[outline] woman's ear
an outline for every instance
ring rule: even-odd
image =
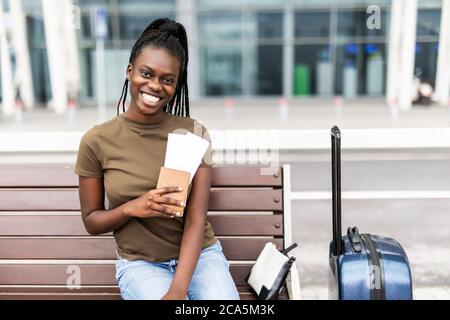
[[[131,76],[131,72],[132,74],[133,67],[131,63],[129,63],[126,70],[126,77],[130,82]]]

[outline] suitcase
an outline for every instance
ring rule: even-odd
[[[329,298],[344,300],[412,300],[412,280],[409,262],[404,250],[398,242],[393,239],[381,236],[369,234],[360,234],[357,227],[348,228],[346,235],[342,236],[341,225],[341,189],[340,156],[340,144],[341,134],[338,127],[334,126],[331,130],[332,154],[332,182],[333,226],[333,237],[330,247],[329,261],[330,265],[329,274]]]

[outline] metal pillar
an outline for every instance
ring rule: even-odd
[[[390,14],[388,46],[387,80],[386,89],[386,100],[389,105],[397,104],[398,100],[399,74],[400,70],[399,60],[400,54],[401,25],[402,13],[402,0],[392,0]]]
[[[436,81],[436,87],[434,99],[441,105],[447,105],[449,102],[450,80],[450,0],[443,0],[442,4],[441,20],[440,33],[439,46],[437,68]]]
[[[48,58],[49,70],[52,94],[52,100],[49,106],[52,109],[57,113],[61,114],[66,112],[68,103],[67,88],[65,71],[67,67],[64,56],[65,37],[64,17],[61,18],[61,12],[64,12],[64,5],[61,1],[47,0],[42,0],[42,5]]]
[[[412,105],[412,91],[414,71],[416,34],[417,10],[417,0],[392,0],[390,28],[389,43],[387,89],[386,97],[389,104],[395,103],[402,109],[410,109]]]
[[[403,18],[401,28],[402,35],[401,40],[401,51],[399,64],[400,64],[399,86],[399,96],[398,100],[400,109],[410,109],[412,105],[412,94],[414,70],[415,56],[416,33],[417,17],[417,0],[403,0],[402,13],[403,11]]]
[[[62,5],[64,6],[64,12],[67,17],[71,17],[74,19],[64,19],[66,32],[65,33],[65,43],[66,53],[65,57],[67,58],[66,79],[67,84],[68,96],[72,99],[76,99],[78,95],[80,88],[80,70],[79,53],[76,33],[80,26],[75,24],[81,22],[76,20],[82,18],[80,17],[73,16],[81,13],[78,11],[74,11],[73,0],[60,0]]]
[[[13,73],[12,66],[10,58],[9,46],[6,34],[5,20],[2,1],[0,1],[0,66],[2,90],[2,111],[5,116],[12,116],[14,113],[14,103],[15,99],[14,95],[13,78]]]
[[[284,9],[283,32],[283,89],[282,87],[283,96],[287,98],[292,98],[293,94],[293,80],[294,72],[293,74],[294,56],[294,11],[292,6],[291,1],[287,1]]]
[[[176,12],[177,20],[184,25],[188,36],[189,52],[188,77],[189,95],[191,101],[199,100],[200,92],[199,87],[200,83],[199,70],[199,52],[198,29],[198,25],[196,11],[196,0],[176,0]]]
[[[17,65],[15,77],[16,83],[19,87],[20,91],[20,95],[26,109],[30,109],[34,107],[34,95],[29,50],[28,46],[25,16],[23,11],[22,0],[10,0],[9,3],[10,11],[14,30],[13,37],[13,44],[16,54]]]

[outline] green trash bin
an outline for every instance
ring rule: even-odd
[[[310,69],[307,65],[301,64],[297,64],[299,65],[295,65],[294,74],[294,95],[299,96],[306,96],[310,95]]]

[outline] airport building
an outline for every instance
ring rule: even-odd
[[[183,23],[187,29],[190,45],[189,82],[191,99],[218,97],[254,98],[283,96],[289,99],[316,98],[339,96],[349,99],[360,97],[385,97],[389,102],[396,103],[406,109],[410,107],[413,76],[430,84],[435,92],[435,99],[444,104],[448,102],[450,61],[449,0],[177,0],[2,0],[2,84],[2,100],[11,100],[11,88],[18,87],[26,105],[45,105],[52,101],[56,112],[64,112],[72,96],[82,103],[97,102],[97,71],[104,83],[106,103],[115,103],[120,95],[131,47],[144,28],[155,18],[168,17]]]

